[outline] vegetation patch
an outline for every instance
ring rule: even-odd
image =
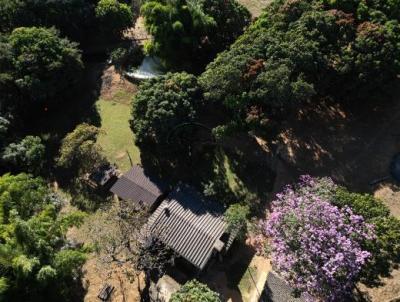
[[[129,125],[130,115],[130,107],[126,103],[126,96],[125,91],[121,90],[116,93],[115,97],[116,101],[106,101],[102,99],[99,100],[96,105],[101,118],[101,132],[98,138],[98,143],[102,148],[108,160],[113,163],[116,163],[121,171],[126,171],[130,168],[132,163],[140,163],[140,152],[134,142],[134,135],[131,130]]]

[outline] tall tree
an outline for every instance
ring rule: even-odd
[[[296,191],[291,187],[287,187],[282,193],[277,194],[277,198],[273,203],[272,211],[264,225],[264,231],[271,249],[271,256],[273,264],[282,277],[291,284],[298,293],[307,293],[310,301],[343,301],[349,299],[363,267],[372,254],[365,248],[365,242],[376,239],[373,225],[366,223],[363,217],[354,213],[349,207],[338,208],[316,194],[300,190]]]
[[[57,160],[57,165],[63,168],[68,169],[76,175],[79,173],[86,173],[95,171],[99,167],[107,162],[100,146],[96,142],[100,129],[92,125],[84,123],[79,125],[70,133],[66,135],[62,142]]]
[[[141,9],[141,12],[145,19],[145,23],[148,30],[154,37],[154,41],[148,45],[148,50],[153,53],[165,59],[170,63],[175,64],[179,63],[177,59],[189,62],[195,57],[197,61],[192,63],[201,64],[208,61],[218,52],[226,48],[239,36],[250,21],[250,14],[246,8],[234,0],[223,1],[223,0],[214,1],[190,0],[150,0],[145,2]]]
[[[45,298],[67,300],[75,294],[69,290],[80,273],[80,267],[85,260],[85,254],[80,250],[67,247],[65,234],[68,228],[73,225],[78,225],[82,223],[84,215],[78,211],[65,216],[59,214],[60,206],[60,197],[51,192],[42,180],[25,174],[21,174],[14,176],[5,173],[0,179],[0,226],[1,230],[0,261],[1,294],[9,301],[39,301]]]
[[[8,102],[8,107],[17,107],[17,109],[24,111],[34,108],[39,104],[44,102],[55,103],[64,97],[64,95],[69,93],[79,81],[83,65],[81,59],[80,51],[77,48],[77,44],[69,41],[68,39],[60,37],[58,31],[53,28],[29,27],[31,28],[22,27],[14,30],[7,38],[3,39],[4,46],[7,51],[1,53],[0,61],[5,68],[2,72],[2,77],[5,81],[0,81],[0,90],[1,96],[12,100],[12,102]]]
[[[288,108],[297,103],[316,99],[320,96],[327,96],[342,100],[357,102],[384,94],[400,72],[400,47],[400,26],[398,20],[384,9],[383,1],[360,1],[274,0],[265,11],[227,51],[220,53],[214,61],[209,64],[199,80],[206,99],[226,106],[233,119],[244,124],[256,121],[261,125],[263,120],[283,108]]]
[[[196,119],[198,110],[202,104],[201,92],[197,83],[196,77],[186,73],[170,73],[164,76],[144,82],[139,88],[138,92],[135,96],[133,101],[131,127],[136,136],[136,143],[142,146],[146,145],[157,144],[166,145],[171,132],[177,125],[187,122],[192,122]]]

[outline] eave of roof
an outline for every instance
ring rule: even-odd
[[[227,227],[223,217],[223,208],[214,203],[207,201],[204,197],[189,186],[179,186],[170,195],[168,199],[163,201],[149,219],[147,226],[153,234],[156,234],[163,242],[188,261],[201,270],[204,268],[212,254],[215,244],[221,237],[224,233]]]

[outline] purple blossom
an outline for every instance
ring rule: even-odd
[[[269,238],[268,242],[273,264],[276,270],[299,292],[306,293],[308,300],[339,301],[345,300],[351,292],[363,265],[371,255],[361,247],[363,242],[374,238],[374,230],[372,225],[365,223],[363,217],[354,214],[350,208],[346,207],[340,209],[311,190],[313,179],[309,176],[302,176],[298,187],[294,188],[290,186],[286,187],[282,193],[278,194],[272,205],[272,210],[266,222],[262,222],[262,228],[265,236]]]

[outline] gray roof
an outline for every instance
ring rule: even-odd
[[[130,201],[141,203],[147,206],[152,206],[155,201],[162,195],[167,191],[167,186],[158,179],[145,174],[143,168],[137,165],[134,165],[131,170],[130,170],[121,177],[118,180],[111,188],[110,191],[115,194],[119,197],[125,200]]]
[[[275,272],[270,272],[268,275],[262,296],[259,302],[301,302],[306,301],[301,297],[295,297],[292,295],[293,291],[292,287],[288,284],[279,276]]]
[[[208,201],[199,193],[191,187],[186,185],[180,185],[173,191],[169,195],[168,199],[163,201],[153,214],[149,218],[147,226],[153,234],[157,236],[168,246],[181,256],[198,268],[203,269],[211,256],[215,245],[224,233],[227,226],[223,218],[224,208],[217,203]]]

